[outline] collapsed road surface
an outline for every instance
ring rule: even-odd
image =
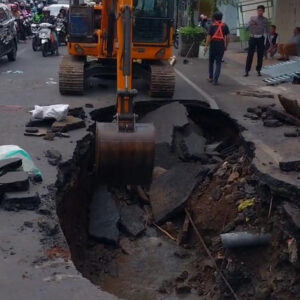
[[[111,121],[114,111],[112,106],[114,99],[112,84],[102,88],[98,96],[97,81],[90,93],[83,97],[60,97],[57,92],[56,77],[57,58],[51,57],[47,60],[38,60],[45,65],[37,76],[31,74],[32,54],[26,47],[20,46],[24,59],[11,66],[1,61],[1,89],[7,91],[6,99],[1,98],[1,118],[8,127],[1,132],[1,144],[18,144],[30,154],[43,176],[43,183],[30,182],[30,192],[38,192],[40,202],[30,202],[25,211],[18,201],[16,206],[4,206],[0,212],[1,265],[1,297],[8,299],[64,299],[68,298],[91,299],[231,299],[296,299],[299,293],[298,250],[297,246],[299,219],[299,209],[289,200],[300,195],[296,187],[289,191],[293,194],[283,193],[266,184],[253,162],[254,145],[245,141],[239,125],[228,116],[220,111],[212,110],[202,101],[152,101],[137,103],[137,111],[142,121],[158,124],[154,181],[150,187],[106,187],[96,180],[93,172],[94,142],[94,121]],[[66,103],[80,108],[69,110],[73,117],[83,120],[85,127],[69,131],[66,136],[55,135],[46,140],[41,137],[24,136],[24,127],[30,116],[26,113],[36,104]],[[200,98],[179,80],[176,99],[195,99]],[[235,232],[241,233],[244,240],[243,248],[228,234]],[[10,66],[25,73],[5,73]],[[195,228],[199,231],[209,252],[205,251]],[[11,82],[17,83],[13,90],[8,86]],[[24,189],[28,187],[26,177]],[[25,96],[20,99],[21,90]]]

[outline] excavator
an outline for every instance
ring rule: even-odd
[[[145,124],[136,122],[137,117],[134,111],[134,98],[137,94],[137,90],[132,87],[133,77],[142,77],[148,81],[149,92],[152,97],[173,97],[175,82],[175,73],[167,61],[172,56],[174,0],[103,0],[93,5],[84,4],[77,0],[71,0],[69,12],[69,30],[67,47],[69,55],[63,57],[59,71],[59,87],[61,94],[82,94],[86,88],[87,78],[94,76],[116,76],[117,86],[115,122],[109,123],[96,123],[96,138],[95,165],[97,173],[104,181],[113,184],[130,184],[134,185],[147,184],[151,182],[154,161],[155,131],[153,124]]]

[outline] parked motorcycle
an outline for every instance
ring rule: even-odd
[[[37,51],[40,50],[41,46],[41,42],[39,36],[39,28],[40,28],[39,24],[37,24],[33,23],[32,25],[31,23],[31,29],[33,37],[32,40],[32,47],[33,51]]]
[[[57,46],[54,39],[52,31],[53,29],[53,25],[49,23],[41,23],[40,26],[39,34],[39,38],[41,43],[42,55],[45,57],[49,55],[49,53],[54,54],[54,53],[58,54],[58,51]]]

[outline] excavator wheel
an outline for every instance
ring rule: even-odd
[[[134,132],[120,132],[117,123],[96,123],[96,147],[95,151],[96,157],[95,161],[96,171],[99,176],[101,181],[113,185],[125,185],[129,184],[134,185],[146,185],[151,183],[154,160],[155,138],[155,130],[153,124],[136,124]]]
[[[59,90],[61,94],[82,95],[85,89],[85,71],[84,73],[85,65],[85,61],[82,57],[68,56],[64,56],[60,64],[59,69]]]
[[[174,93],[175,87],[175,73],[173,69],[169,64],[168,62],[162,61],[156,61],[158,62],[151,63],[150,66],[150,76],[149,89],[149,93],[151,97],[157,97],[172,98]]]

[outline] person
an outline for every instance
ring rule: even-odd
[[[48,23],[53,25],[51,31],[55,45],[56,53],[57,57],[59,54],[58,48],[59,46],[57,35],[55,30],[56,22],[55,18],[50,14],[50,9],[48,7],[44,7],[43,10],[43,22]]]
[[[266,45],[265,50],[265,58],[268,58],[268,54],[270,54],[270,57],[273,58],[277,51],[278,43],[278,35],[276,31],[276,27],[275,25],[271,25],[269,33],[267,37]]]
[[[221,66],[224,53],[227,49],[230,41],[229,36],[230,32],[228,26],[222,22],[223,14],[220,12],[216,12],[213,16],[213,23],[209,29],[207,37],[205,46],[204,53],[206,53],[209,45],[210,45],[209,54],[209,82],[213,83],[214,85],[218,85],[218,82],[221,71]],[[216,67],[214,66],[216,62]]]
[[[294,30],[293,35],[290,40],[289,43],[285,44],[279,44],[278,49],[278,51],[281,56],[278,60],[285,61],[289,60],[289,57],[292,56],[300,56],[300,27],[296,27]]]
[[[33,22],[34,23],[38,24],[42,23],[44,17],[43,12],[43,6],[42,4],[38,4],[37,8],[37,12],[34,15],[32,20]]]
[[[265,39],[264,35],[268,33],[268,19],[263,16],[265,11],[265,6],[260,4],[257,8],[257,16],[251,17],[247,27],[250,32],[250,35],[248,52],[245,71],[245,77],[248,77],[251,69],[254,55],[254,54],[257,49],[257,63],[256,70],[259,76],[261,76],[261,70],[263,65],[263,61],[265,44]]]

